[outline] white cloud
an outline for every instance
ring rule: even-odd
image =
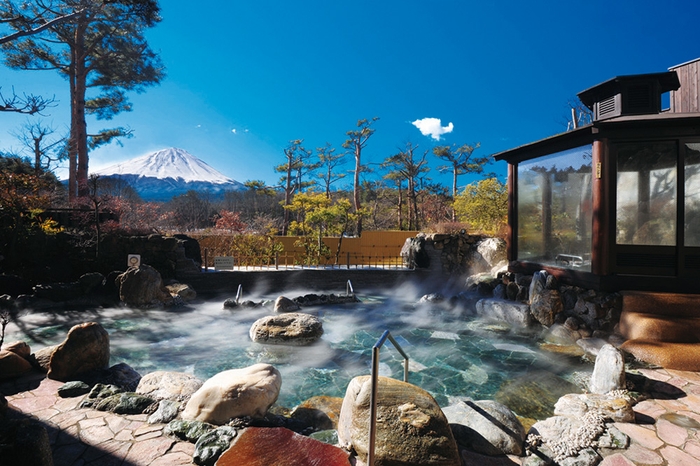
[[[238,129],[234,128],[230,131],[234,134],[237,134],[237,130]]]
[[[413,125],[419,129],[424,136],[430,136],[436,140],[440,140],[441,135],[452,132],[454,128],[452,121],[446,126],[442,126],[440,118],[424,118],[412,122]]]

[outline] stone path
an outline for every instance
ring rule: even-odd
[[[121,415],[76,407],[84,397],[62,399],[55,394],[62,383],[44,378],[40,373],[17,381],[0,384],[0,392],[6,395],[9,403],[9,416],[30,416],[42,422],[48,430],[56,466],[176,466],[192,464],[193,444],[180,441],[164,434],[162,424],[151,425],[146,422],[146,415]],[[660,369],[641,369],[641,373],[655,382],[651,398],[635,405],[637,423],[616,423],[616,427],[631,438],[631,446],[623,452],[613,451],[602,461],[601,466],[697,466],[700,462],[700,373],[684,372]],[[519,458],[482,458],[484,464],[517,466]]]
[[[118,415],[86,408],[77,408],[84,396],[73,398],[59,398],[56,391],[63,383],[44,378],[43,374],[26,377],[16,382],[0,384],[0,391],[6,395],[9,403],[9,416],[19,417],[28,415],[41,421],[47,429],[53,452],[54,466],[176,466],[192,464],[193,444],[180,441],[163,433],[164,424],[151,425],[146,422],[147,415]]]

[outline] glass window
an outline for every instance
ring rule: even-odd
[[[586,145],[518,164],[517,198],[518,232],[518,259],[562,267],[590,271],[592,212],[592,145]]]
[[[685,145],[686,150],[685,155],[685,223],[684,228],[685,246],[700,247],[700,143],[690,143]]]
[[[626,143],[617,145],[617,208],[616,239],[618,244],[653,245],[676,245],[677,197],[677,146],[675,142],[642,142],[640,143]]]

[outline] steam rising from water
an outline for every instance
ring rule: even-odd
[[[323,321],[324,334],[320,342],[307,348],[254,344],[247,335],[254,321],[272,313],[271,307],[248,309],[223,309],[221,302],[210,302],[174,310],[107,309],[94,312],[71,311],[57,314],[27,313],[9,327],[7,341],[22,339],[31,344],[33,350],[61,342],[72,325],[86,321],[99,321],[110,333],[112,364],[125,362],[142,374],[157,370],[182,371],[206,379],[223,370],[245,367],[260,362],[271,363],[281,371],[283,383],[278,404],[291,408],[309,397],[317,395],[343,396],[348,383],[354,376],[370,374],[371,349],[385,329],[389,330],[410,358],[409,381],[429,391],[443,407],[456,398],[492,399],[504,382],[541,369],[564,377],[572,371],[571,360],[562,356],[540,353],[531,335],[520,336],[469,317],[467,312],[434,304],[415,304],[419,297],[415,289],[403,286],[392,295],[360,296],[361,304],[306,308],[302,311],[317,315]],[[380,374],[403,379],[403,359],[388,341],[381,351]],[[277,296],[247,296],[242,298],[257,301]],[[285,296],[292,297],[306,293],[289,291]]]

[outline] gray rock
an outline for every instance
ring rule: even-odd
[[[58,388],[57,392],[60,397],[64,398],[68,398],[80,396],[90,392],[91,388],[89,385],[84,382],[80,381],[72,381],[66,383]]]
[[[290,299],[284,296],[280,296],[275,300],[274,307],[274,312],[279,313],[283,313],[294,312],[300,310],[301,308],[297,303]]]
[[[592,375],[589,388],[591,392],[599,394],[604,394],[614,390],[626,389],[626,383],[624,357],[621,351],[610,344],[606,344],[600,350],[597,356]]]
[[[561,299],[560,294],[557,290],[544,289],[535,295],[530,294],[530,309],[534,318],[543,325],[548,327],[553,324],[557,315],[558,314],[563,311],[563,303]],[[532,283],[536,283],[534,279]]]
[[[449,422],[458,444],[468,449],[490,456],[509,454],[520,456],[523,452],[523,444],[526,435],[524,428],[512,411],[503,405],[494,401],[485,400],[477,401],[468,400],[455,405],[448,406],[442,410]]]
[[[119,288],[119,297],[121,301],[130,306],[139,307],[149,307],[166,304],[172,304],[173,298],[164,287],[161,275],[156,269],[146,264],[141,264],[138,268],[133,267],[117,277],[116,281]]]
[[[115,385],[120,387],[127,391],[133,392],[139,384],[142,377],[139,373],[135,371],[132,367],[125,363],[119,363],[109,368],[99,375],[100,381],[102,383]]]
[[[162,400],[158,403],[158,407],[156,410],[148,419],[149,424],[163,423],[167,423],[171,421],[177,417],[181,403],[175,401],[167,400]]]
[[[84,408],[93,408],[102,400],[111,397],[116,394],[123,393],[125,390],[117,386],[98,383],[94,386],[92,388],[85,399],[81,403],[79,407]]]
[[[113,395],[109,397],[100,400],[94,407],[96,410],[113,412],[117,414],[141,414],[149,410],[155,402],[153,399],[130,392],[126,392]]]
[[[506,287],[505,285],[501,283],[496,286],[493,291],[493,295],[494,299],[498,299],[503,300],[507,299]]]
[[[617,449],[625,449],[629,448],[630,438],[614,426],[608,426],[606,431],[598,438],[598,448]]]
[[[545,271],[538,271],[533,274],[531,281],[529,285],[529,291],[530,303],[544,290],[546,289],[546,281],[549,274]]]
[[[192,443],[196,443],[199,438],[208,432],[215,429],[213,425],[205,422],[190,420],[173,420],[165,427],[164,432],[169,435],[172,435],[183,440],[186,440]]]
[[[237,434],[237,430],[229,426],[221,426],[201,436],[196,442],[193,457],[194,462],[199,465],[208,466],[214,465],[223,452],[229,448],[231,442]]]
[[[136,393],[148,396],[158,401],[166,399],[183,403],[186,403],[195,392],[202,386],[203,382],[195,376],[179,372],[161,371],[156,371],[145,375],[141,379],[135,391]]]
[[[105,277],[101,273],[95,272],[83,274],[78,280],[79,284],[85,294],[90,293],[98,287],[102,285],[105,279]]]
[[[568,394],[561,397],[554,406],[554,414],[561,416],[581,417],[590,412],[598,412],[606,418],[617,422],[634,422],[635,416],[631,400],[623,396],[607,395],[590,393],[586,394]]]
[[[477,316],[490,320],[508,323],[517,327],[524,328],[531,326],[533,319],[528,305],[523,303],[502,300],[488,299],[481,299],[476,304],[476,310]]]
[[[251,340],[260,343],[266,344],[296,346],[301,346],[308,345],[315,342],[320,339],[323,334],[323,328],[321,320],[317,317],[309,314],[301,313],[286,313],[282,314],[264,317],[256,321],[251,327],[249,333]]]
[[[338,435],[337,430],[333,429],[328,430],[323,430],[314,432],[309,435],[309,437],[331,445],[338,445]]]
[[[419,387],[387,377],[378,377],[377,418],[381,420],[381,428],[377,429],[375,448],[375,464],[396,465],[423,465],[460,466],[460,461],[457,446],[446,418],[432,396]],[[368,452],[369,401],[371,380],[371,376],[360,376],[351,380],[344,399],[338,423],[338,440],[341,447],[354,450],[357,454],[359,461],[366,463]]]
[[[180,298],[185,302],[194,300],[197,296],[196,292],[191,286],[187,284],[177,283],[172,283],[174,284],[165,285],[165,289],[169,292],[171,296],[176,296]]]
[[[564,346],[570,346],[575,345],[577,341],[582,337],[578,330],[572,330],[565,325],[557,324],[552,324],[542,335],[542,339],[549,343]]]
[[[419,303],[431,303],[435,304],[438,303],[442,303],[445,299],[443,295],[439,293],[430,293],[432,294],[427,294],[421,297],[419,301]]]
[[[489,269],[493,268],[506,258],[505,251],[506,253],[506,245],[504,240],[497,238],[486,238],[477,243],[476,250],[481,256],[487,264]]]

